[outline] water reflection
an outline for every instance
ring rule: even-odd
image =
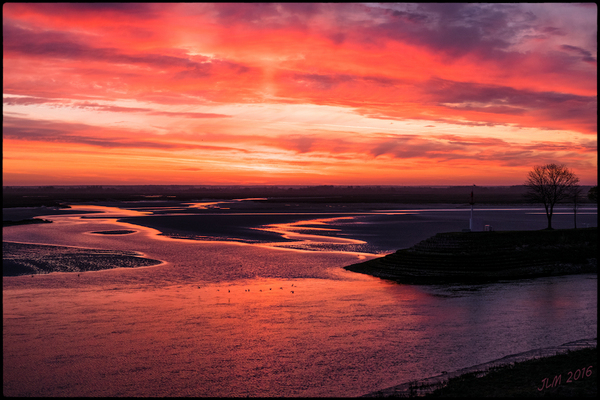
[[[75,274],[61,273],[3,279],[4,395],[33,396],[198,396],[223,397],[246,396],[357,396],[404,382],[478,364],[520,352],[597,335],[597,279],[595,275],[568,276],[476,285],[402,285],[343,270],[343,266],[374,255],[288,250],[238,243],[201,242],[160,236],[158,230],[115,221],[121,215],[145,215],[146,211],[112,209],[97,218],[78,219],[74,216],[50,216],[56,223],[39,226],[19,226],[4,230],[6,240],[120,250],[134,250],[167,262],[163,266]],[[129,229],[138,231],[128,235],[91,235],[85,233]],[[327,219],[313,228],[351,220]]]

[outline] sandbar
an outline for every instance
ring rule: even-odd
[[[162,263],[162,261],[142,257],[139,253],[131,251],[105,250],[73,247],[18,243],[14,242],[3,242],[3,263],[2,268],[3,276],[12,276],[42,274],[54,272],[79,272],[94,271],[118,268],[131,268],[157,265]]]
[[[92,234],[109,235],[122,235],[129,234],[137,232],[138,231],[132,230],[110,230],[106,231],[99,231],[91,232]]]

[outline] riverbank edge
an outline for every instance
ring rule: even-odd
[[[477,373],[478,377],[482,377],[489,373],[494,368],[508,367],[517,363],[530,360],[546,358],[565,353],[571,351],[597,347],[597,338],[590,338],[568,342],[558,346],[554,346],[536,349],[503,357],[499,359],[435,376],[407,382],[363,395],[359,397],[400,397],[405,398],[425,396],[444,386],[450,379],[460,377],[469,374]]]
[[[463,232],[453,232],[439,233],[410,247],[387,255],[344,267],[344,269],[402,283],[415,284],[472,283],[589,273],[597,273],[597,227],[590,228],[525,231]]]

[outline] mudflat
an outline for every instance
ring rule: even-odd
[[[41,274],[45,274],[53,272],[77,272],[94,271],[117,268],[132,268],[146,266],[159,265],[162,261],[142,257],[139,253],[113,250],[103,250],[72,247],[29,244],[10,242],[3,242],[3,264],[2,268],[3,276],[11,276]]]

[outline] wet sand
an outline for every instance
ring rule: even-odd
[[[104,219],[108,217],[98,206],[112,207],[119,221],[160,231],[161,235],[174,238],[207,241],[221,241],[260,244],[270,243],[279,247],[295,247],[298,233],[326,237],[328,245],[332,245],[332,238],[340,239],[337,243],[347,247],[349,251],[377,254],[388,254],[414,245],[440,232],[459,232],[468,227],[469,209],[457,204],[406,204],[402,205],[386,203],[366,204],[356,203],[342,204],[272,203],[247,200],[228,201],[224,200],[201,203],[170,202],[166,205],[160,202],[107,202],[89,203],[93,206],[76,205],[69,209],[37,208],[3,209],[4,220],[79,213],[89,213],[81,218],[88,220]],[[502,205],[500,209],[476,209],[476,216],[493,226],[495,230],[536,230],[545,228],[546,220],[539,210],[528,206],[523,209],[532,210],[516,212],[512,209],[502,210]],[[558,229],[572,228],[572,215],[562,215],[563,211],[556,210],[553,225]],[[581,209],[578,215],[580,227],[597,226],[597,211],[593,210],[593,215],[588,215]],[[325,250],[339,251],[340,248],[326,247]],[[322,252],[323,248],[305,248]],[[356,240],[352,244],[347,239]]]
[[[114,250],[89,249],[74,247],[27,244],[12,242],[3,242],[3,263],[2,268],[3,276],[11,276],[41,274],[47,274],[53,272],[79,272],[94,271],[117,268],[131,268],[158,265],[163,261],[145,258],[140,253]]]

